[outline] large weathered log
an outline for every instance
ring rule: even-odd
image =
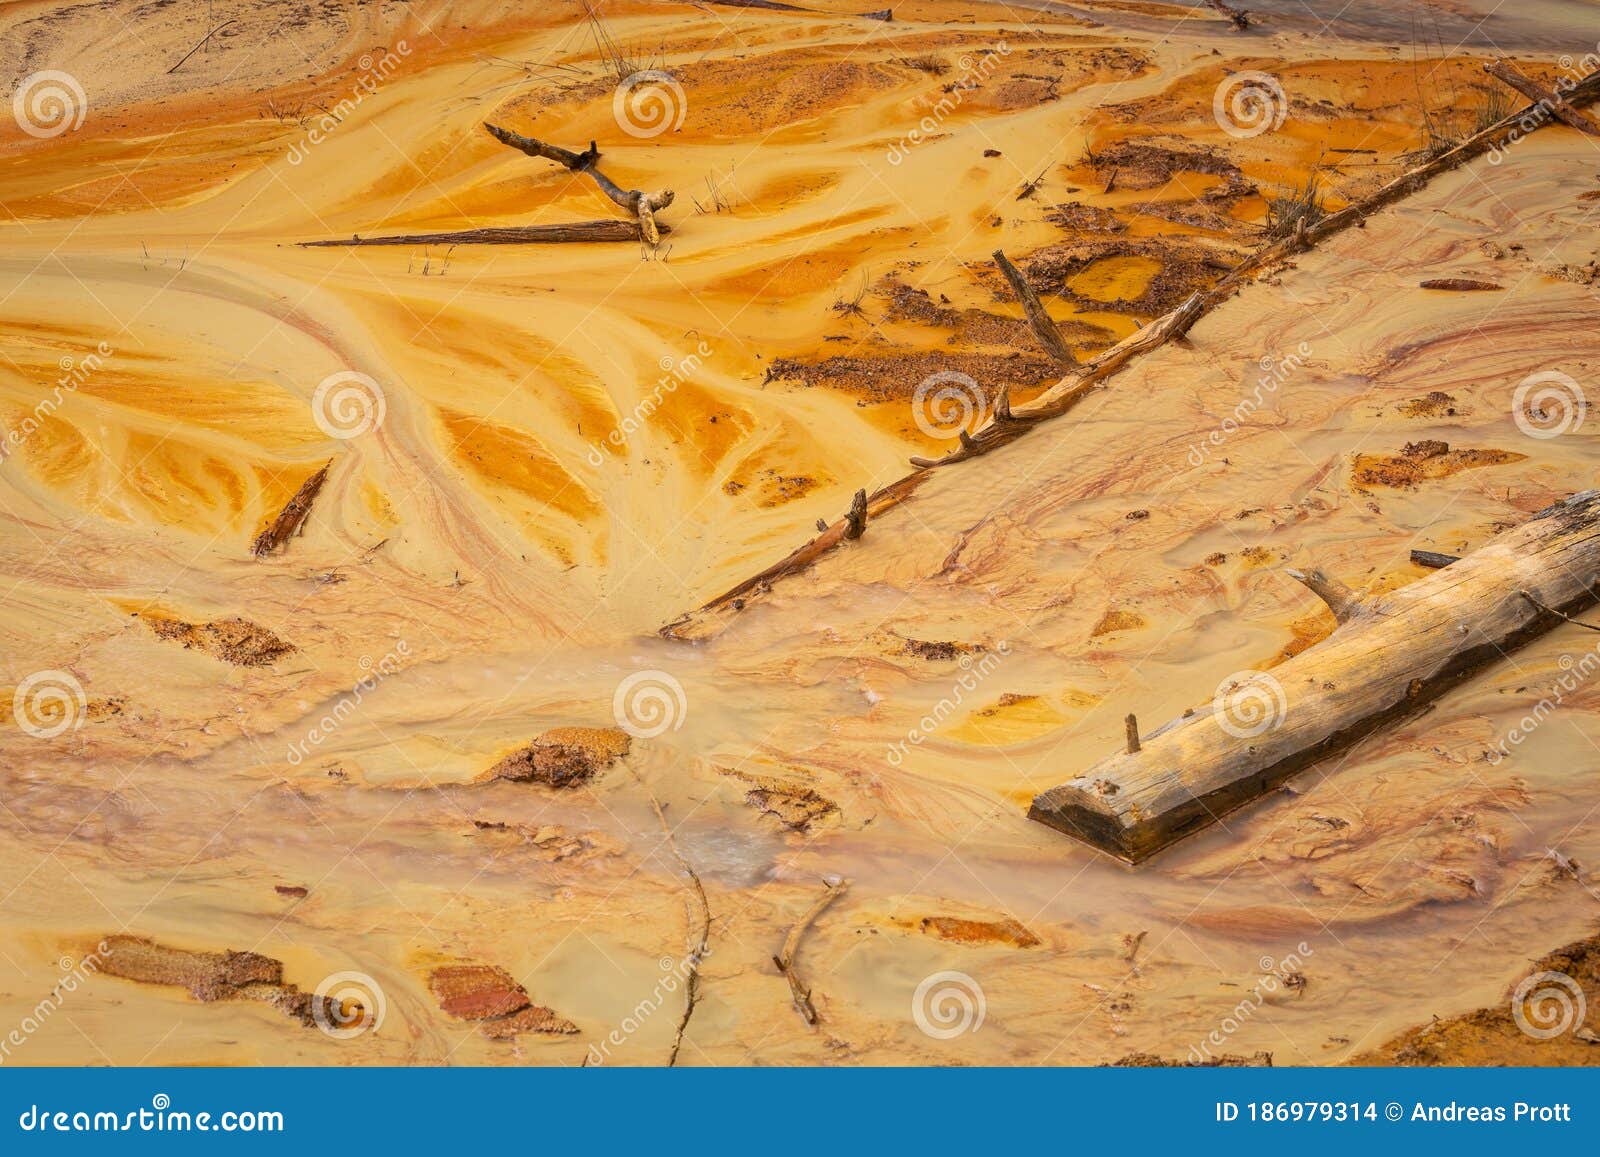
[[[1077,361],[1055,323],[1022,273],[999,248],[991,255],[1020,302],[1030,326],[1045,351],[1059,364],[1067,366],[1077,365]]]
[[[506,227],[489,227],[459,231],[362,237],[358,235],[347,238],[299,242],[302,247],[427,245],[615,242],[641,239],[642,235],[638,222],[623,220],[595,220],[577,222]],[[670,233],[670,227],[658,222],[659,233]]]
[[[1507,61],[1496,60],[1485,63],[1484,67],[1486,72],[1534,102],[1537,107],[1543,107],[1564,123],[1588,135],[1600,137],[1600,126],[1586,114],[1568,104],[1561,95],[1541,85],[1522,73]]]
[[[1425,706],[1479,669],[1600,600],[1600,491],[1585,491],[1552,506],[1442,570],[1381,597],[1355,603],[1329,638],[1273,669],[1220,688],[1212,701],[1144,737],[1138,752],[1115,754],[1034,800],[1029,817],[1134,863],[1215,822],[1221,815],[1250,802],[1292,775]]]
[[[529,155],[554,161],[574,172],[586,173],[593,179],[605,195],[637,219],[642,239],[653,246],[659,242],[659,230],[654,214],[672,204],[676,194],[668,188],[650,194],[639,190],[624,190],[598,169],[599,151],[593,140],[586,151],[579,153],[490,124],[485,122],[484,128],[498,140]]]

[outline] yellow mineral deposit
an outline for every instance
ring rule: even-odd
[[[869,21],[859,0],[808,0],[802,12],[617,0],[596,23],[580,4],[468,0],[296,9],[259,0],[188,1],[110,15],[91,6],[6,5],[0,30],[18,121],[0,126],[0,419],[0,687],[13,712],[0,737],[0,1029],[30,1022],[8,1063],[1077,1064],[1270,1052],[1281,1063],[1582,1060],[1600,1050],[1568,1041],[1496,1051],[1460,1023],[1419,1043],[1415,1025],[1502,1008],[1533,957],[1560,952],[1599,1010],[1592,951],[1600,896],[1599,665],[1591,632],[1563,623],[1411,715],[1133,868],[1026,817],[1032,798],[1082,772],[1150,733],[1327,638],[1335,619],[1287,570],[1317,568],[1363,595],[1426,577],[1410,549],[1465,555],[1554,502],[1600,484],[1584,393],[1595,390],[1597,155],[1581,131],[1560,122],[1519,128],[1329,237],[1307,229],[1528,102],[1483,70],[1494,45],[1540,86],[1575,80],[1595,45],[1577,4],[1395,3],[1322,26],[1297,4],[1255,3],[1248,34],[1207,5],[1095,0],[1072,6],[913,0]],[[1081,365],[1218,283],[1266,241],[1303,243],[1022,438],[850,509],[1014,405],[1020,412],[1063,379],[990,256],[1014,259]],[[601,221],[623,241],[302,245]],[[691,638],[657,633],[819,536],[831,547],[738,597]],[[590,170],[624,191],[674,191],[658,246]],[[486,122],[598,159],[576,170],[498,142]],[[1215,1040],[1244,993],[1266,991],[1249,1017]],[[1446,279],[1496,283],[1497,293],[1422,288]]]

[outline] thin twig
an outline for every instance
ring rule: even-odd
[[[682,1046],[686,1029],[698,1003],[700,992],[700,963],[708,953],[711,915],[705,889],[699,876],[680,850],[660,802],[636,771],[634,776],[648,796],[673,855],[689,880],[700,910],[700,926],[698,944],[690,949],[686,974],[686,1003],[677,1027],[666,1067],[674,1067]]]
[[[215,27],[171,68],[166,71],[168,75],[176,72],[178,68],[203,47],[217,32],[237,21],[230,19]]]
[[[1519,594],[1538,609],[1546,613],[1552,614],[1572,624],[1594,631],[1600,632],[1600,626],[1591,624],[1575,619],[1561,611],[1547,606],[1541,602],[1526,590],[1519,590]]]
[[[811,998],[811,990],[802,983],[793,963],[804,933],[830,904],[848,890],[850,881],[841,879],[837,884],[825,884],[825,888],[798,922],[790,930],[779,953],[773,957],[773,962],[789,983],[795,1006],[809,1025],[817,1025],[819,1018]]]

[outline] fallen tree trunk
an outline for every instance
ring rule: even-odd
[[[1304,768],[1415,712],[1478,670],[1600,600],[1600,491],[1584,491],[1552,506],[1473,553],[1416,582],[1373,600],[1357,600],[1345,587],[1312,573],[1303,578],[1329,600],[1341,624],[1327,639],[1271,670],[1219,689],[1212,703],[1189,712],[1143,738],[1139,750],[1115,754],[1034,800],[1028,816],[1134,864],[1259,797]]]
[[[313,502],[326,480],[331,463],[331,459],[306,480],[270,524],[255,539],[252,549],[253,556],[260,558],[280,549],[301,526],[309,513]]]
[[[367,237],[355,236],[350,238],[299,242],[302,247],[427,245],[615,242],[642,239],[642,231],[636,222],[623,220],[594,220],[566,223],[503,227],[490,227],[459,231]],[[659,233],[670,233],[670,227],[658,222]]]
[[[650,194],[639,190],[624,190],[598,169],[599,154],[596,142],[591,141],[587,150],[580,154],[485,122],[484,128],[502,143],[532,156],[555,161],[573,172],[584,173],[591,177],[606,196],[637,219],[641,238],[652,246],[659,243],[659,228],[653,214],[673,204],[676,195],[668,188]]]

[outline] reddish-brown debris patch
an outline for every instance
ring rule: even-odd
[[[631,747],[631,737],[617,728],[562,727],[547,730],[527,746],[501,759],[485,773],[485,779],[504,779],[516,782],[534,782],[560,789],[578,786],[626,755]]]
[[[187,649],[195,649],[236,666],[249,667],[266,666],[295,651],[295,647],[269,630],[240,617],[236,617],[199,624],[190,623],[147,611],[141,618],[160,639],[181,643]]]
[[[232,951],[214,952],[177,949],[142,937],[117,935],[105,937],[95,955],[100,972],[141,983],[181,986],[199,1001],[254,1000],[269,1004],[308,1027],[317,1024],[347,1029],[363,1027],[372,1012],[353,1001],[340,1001],[310,993],[284,981],[282,961],[256,953]]]
[[[507,972],[498,966],[466,962],[435,967],[428,974],[427,983],[441,1010],[458,1019],[476,1022],[482,1034],[492,1039],[512,1039],[520,1032],[533,1032],[557,1035],[572,1035],[579,1031],[576,1025],[547,1008],[533,1004],[526,990]]]
[[[1020,948],[1034,947],[1041,943],[1039,938],[1016,920],[1008,917],[995,921],[985,921],[946,916],[923,917],[919,924],[922,931],[948,941],[964,944],[1007,944]]]
[[[1358,487],[1381,486],[1395,488],[1412,488],[1423,481],[1444,478],[1465,470],[1522,461],[1527,455],[1495,449],[1451,449],[1446,442],[1435,440],[1422,440],[1406,444],[1398,455],[1355,455],[1351,481]]]

